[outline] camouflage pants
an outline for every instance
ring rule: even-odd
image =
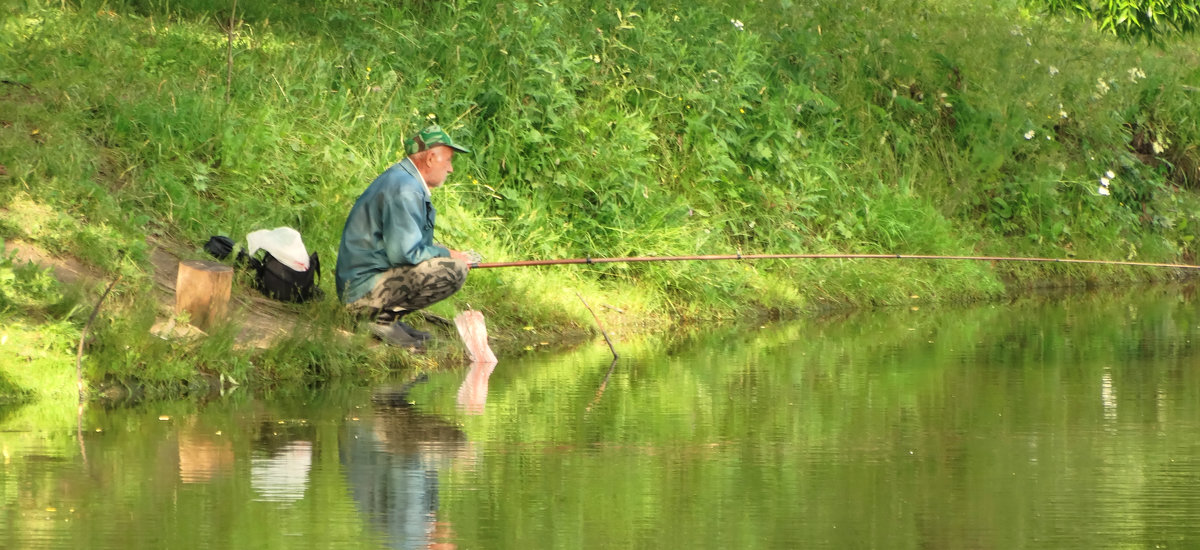
[[[449,258],[433,258],[416,265],[395,267],[381,274],[372,290],[363,297],[346,306],[354,313],[375,313],[379,322],[389,322],[409,312],[429,306],[450,296],[459,290],[465,282],[468,270],[467,264],[460,260]]]

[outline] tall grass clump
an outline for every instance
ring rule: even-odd
[[[78,316],[78,292],[61,284],[50,271],[28,262],[17,260],[15,251],[0,255],[0,407],[42,399],[58,401],[75,396],[74,371],[68,357],[73,358],[72,349],[80,336],[76,323]]]

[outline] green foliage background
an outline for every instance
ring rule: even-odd
[[[1032,0],[1029,4],[1045,6],[1051,14],[1074,13],[1094,21],[1101,30],[1126,39],[1143,39],[1147,42],[1153,42],[1178,34],[1192,34],[1200,22],[1200,4],[1192,0],[1120,0],[1099,2],[1091,0]]]
[[[89,371],[92,378],[142,379],[179,390],[195,386],[197,371],[279,381],[369,375],[408,360],[364,354],[360,344],[306,336],[263,354],[228,354],[232,335],[180,350],[146,334],[155,319],[148,249],[164,242],[185,243],[195,255],[208,236],[290,225],[332,265],[346,210],[374,176],[401,157],[402,138],[432,119],[472,146],[476,154],[458,157],[450,183],[436,192],[440,239],[452,247],[478,250],[490,261],[592,256],[788,253],[893,253],[1064,257],[1194,263],[1200,159],[1200,59],[1191,37],[1150,49],[1112,39],[1081,23],[1028,12],[1024,3],[887,0],[840,2],[694,2],[380,1],[239,1],[230,27],[232,1],[17,1],[0,8],[0,238],[32,242],[125,278],[97,325]],[[449,315],[469,304],[486,312],[499,346],[535,347],[547,333],[594,326],[578,295],[600,305],[613,330],[653,330],[678,321],[797,315],[823,308],[984,299],[1035,285],[1111,283],[1172,276],[1173,272],[1097,267],[877,261],[646,263],[476,271],[464,291],[434,310]],[[81,328],[91,307],[11,306],[25,296],[0,300],[0,321],[31,334],[60,321],[68,334]],[[308,309],[325,336],[352,325],[331,298]]]

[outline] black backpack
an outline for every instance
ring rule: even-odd
[[[318,254],[314,251],[309,258],[309,269],[305,271],[296,271],[281,262],[264,250],[262,259],[249,256],[247,263],[255,275],[254,284],[261,292],[269,297],[286,302],[302,303],[323,296],[318,286],[320,278],[320,264]]]
[[[235,264],[239,266],[248,265],[253,275],[253,285],[268,297],[286,302],[301,303],[324,296],[318,285],[320,278],[320,264],[318,255],[315,251],[310,257],[308,271],[296,271],[276,259],[268,252],[262,250],[262,258],[251,257],[243,250],[238,253]],[[224,260],[233,252],[234,242],[226,236],[212,236],[204,248],[216,258]]]

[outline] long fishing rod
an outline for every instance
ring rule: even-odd
[[[602,258],[579,258],[501,262],[483,262],[470,264],[470,268],[492,268],[576,264],[592,264],[625,262],[678,261],[745,260],[770,259],[890,259],[913,260],[956,260],[1002,262],[1031,262],[1149,267],[1200,270],[1200,265],[1062,258],[978,256],[882,254],[740,254],[727,255],[655,256]]]

